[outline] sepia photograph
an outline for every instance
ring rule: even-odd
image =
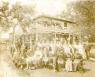
[[[95,0],[0,0],[0,77],[95,77],[95,25]]]

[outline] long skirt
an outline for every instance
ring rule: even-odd
[[[72,60],[67,60],[66,62],[65,69],[67,72],[70,71],[72,71]]]
[[[42,65],[41,62],[42,64],[41,59],[37,59],[36,61],[35,59],[35,64],[36,68],[41,68]]]
[[[78,65],[80,62],[80,60],[76,59],[75,59],[73,63],[73,71],[78,71]]]
[[[58,71],[62,71],[62,70],[65,66],[65,62],[62,58],[58,58],[57,64],[58,68],[57,69]]]

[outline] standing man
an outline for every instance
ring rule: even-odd
[[[88,44],[86,44],[84,45],[85,49],[86,59],[88,60],[90,56],[90,54],[91,46]]]

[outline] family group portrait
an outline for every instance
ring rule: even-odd
[[[0,0],[0,77],[95,77],[94,72],[95,74],[95,0]]]

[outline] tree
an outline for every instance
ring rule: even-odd
[[[91,0],[87,0],[85,1],[79,1],[71,2],[66,6],[68,6],[67,9],[67,13],[66,11],[67,15],[72,16],[70,18],[74,19],[72,20],[75,21],[76,25],[76,32],[78,32],[79,33],[80,31],[80,35],[84,36],[88,36],[93,35],[93,34],[95,31],[94,32],[95,27],[94,23],[95,25],[95,1]],[[63,14],[62,12],[61,14]],[[67,19],[69,19],[68,17]]]
[[[7,2],[2,2],[2,5],[0,7],[0,27],[2,28],[0,32],[5,31],[7,31],[9,28],[9,24],[8,24],[10,20],[9,19],[9,12],[10,14],[8,6],[10,4]]]
[[[22,26],[23,30],[27,25],[28,27],[31,23],[31,18],[35,13],[34,7],[36,6],[30,5],[22,5],[22,7],[20,2],[17,2],[13,5],[12,6],[11,10],[9,7],[9,3],[7,2],[2,2],[2,5],[0,5],[0,27],[2,27],[2,30],[0,31],[5,31],[9,30],[10,26],[13,26],[14,24],[14,19],[17,19],[18,24]]]
[[[13,42],[15,42],[15,27],[18,25],[20,25],[24,33],[28,33],[27,32],[26,28],[30,26],[32,22],[31,16],[32,17],[35,13],[34,6],[30,5],[32,6],[26,5],[22,5],[18,2],[12,6],[12,9],[10,9],[11,14],[12,18],[12,20],[16,19],[17,20],[17,24],[11,24],[13,25]],[[14,23],[14,21],[12,22]]]
[[[10,28],[11,27],[13,27],[13,35],[15,32],[15,28],[18,24],[19,25],[22,27],[24,33],[25,31],[26,33],[26,29],[25,28],[30,26],[32,21],[31,17],[35,14],[35,12],[34,7],[36,6],[30,5],[21,5],[21,3],[20,2],[16,2],[16,3],[12,5],[12,8],[9,8],[9,3],[7,2],[2,2],[2,5],[0,7],[0,33],[4,32],[3,31],[7,32]]]
[[[13,5],[11,10],[12,16],[13,18],[17,18],[19,24],[22,28],[24,32],[26,31],[25,28],[30,26],[30,25],[32,21],[31,17],[35,14],[34,6],[30,5],[32,6],[28,5],[24,5],[20,6],[22,5],[18,2],[14,5]]]
[[[83,27],[84,31],[82,33],[90,35],[94,35],[93,34],[94,29],[93,29],[95,26],[94,27],[95,21],[94,23],[95,19],[95,1],[91,1],[89,0],[87,1],[81,1],[76,3],[74,7],[74,11],[79,15],[77,15],[78,19],[76,19],[76,22]]]

